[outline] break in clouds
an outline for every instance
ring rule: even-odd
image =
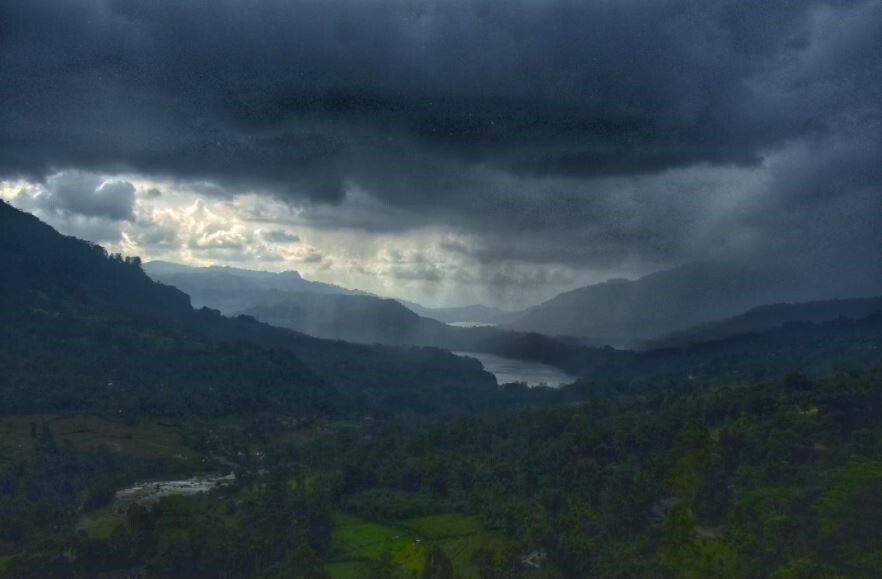
[[[882,13],[881,2],[470,1],[174,2],[81,1],[49,3],[11,0],[0,3],[0,174],[3,196],[69,233],[152,258],[299,270],[318,279],[436,303],[483,301],[520,305],[608,276],[632,276],[694,260],[731,259],[825,267],[844,280],[882,276]]]

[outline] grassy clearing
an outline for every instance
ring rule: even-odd
[[[476,517],[458,513],[450,513],[426,517],[415,518],[392,523],[378,523],[343,514],[336,515],[333,539],[333,561],[327,565],[327,570],[334,579],[345,579],[364,576],[368,564],[386,557],[407,572],[416,575],[422,572],[428,552],[432,546],[439,546],[451,560],[458,577],[478,578],[478,569],[471,564],[474,552],[480,549],[502,551],[509,542],[496,534],[485,530]]]
[[[422,535],[429,543],[439,546],[451,561],[458,577],[469,578],[479,578],[478,568],[472,564],[474,552],[482,549],[498,552],[503,551],[510,542],[496,533],[487,531],[476,517],[460,513],[451,513],[405,520],[402,525]]]
[[[350,516],[341,514],[334,517],[335,529],[332,545],[336,562],[378,561],[387,555],[395,564],[410,572],[418,573],[424,565],[426,549],[422,543],[422,539],[407,529],[396,525],[381,524]]]
[[[105,446],[115,452],[150,459],[165,459],[194,460],[198,458],[197,454],[183,445],[178,429],[174,423],[160,420],[142,420],[135,424],[94,416],[25,415],[0,417],[0,453],[12,459],[25,459],[35,450],[37,438],[34,434],[39,433],[44,422],[48,425],[57,443],[82,450]]]

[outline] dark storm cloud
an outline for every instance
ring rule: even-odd
[[[346,179],[378,181],[384,176],[417,172],[438,157],[466,165],[487,164],[526,174],[583,176],[648,172],[700,162],[751,163],[763,148],[810,131],[822,131],[833,102],[791,108],[788,94],[776,94],[762,84],[770,73],[812,49],[811,18],[820,2],[595,2],[541,1],[508,3],[451,1],[196,2],[162,1],[4,2],[4,171],[42,174],[51,167],[128,168],[185,177],[202,178],[328,200],[340,198]],[[433,181],[422,174],[402,183],[412,196]],[[864,68],[851,61],[837,76],[857,83]],[[377,160],[392,163],[376,175]]]
[[[34,199],[36,206],[45,212],[107,219],[112,221],[131,220],[133,216],[135,193],[134,185],[126,181],[106,181],[95,175],[74,171],[57,174],[47,180],[45,189]]]
[[[37,179],[64,168],[137,172],[200,183],[204,194],[223,196],[249,188],[299,202],[343,202],[336,212],[315,204],[304,212],[320,226],[343,225],[385,231],[436,223],[483,235],[481,243],[463,250],[483,261],[513,258],[606,266],[631,258],[653,263],[669,263],[705,256],[709,247],[729,247],[805,226],[820,213],[847,219],[867,209],[882,180],[882,3],[871,1],[720,1],[448,0],[204,2],[184,1],[5,1],[1,5],[0,173]],[[729,193],[742,186],[739,168],[767,170],[771,181],[744,193]],[[728,196],[757,196],[727,220]],[[859,226],[864,248],[879,237],[867,224]],[[353,197],[352,190],[364,191],[369,201]]]

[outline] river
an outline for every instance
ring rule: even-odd
[[[543,385],[556,388],[575,382],[577,378],[568,374],[557,368],[536,362],[531,362],[482,353],[466,352],[454,352],[457,356],[469,357],[477,359],[481,362],[485,370],[495,376],[499,385],[514,382],[522,382],[531,387]]]
[[[126,512],[129,506],[135,503],[145,505],[154,504],[164,497],[176,495],[190,496],[201,493],[207,492],[219,486],[231,484],[235,479],[235,474],[197,477],[181,480],[142,482],[116,492],[113,508],[118,512]]]

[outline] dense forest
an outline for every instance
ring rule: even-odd
[[[193,498],[170,497],[149,508],[136,505],[113,517],[103,533],[83,525],[84,514],[107,506],[115,489],[149,474],[155,477],[195,467],[182,462],[141,462],[103,450],[82,451],[59,443],[48,424],[34,430],[34,452],[19,461],[5,462],[0,481],[4,527],[0,552],[14,554],[5,564],[8,576],[85,576],[121,570],[155,576],[325,576],[345,564],[356,565],[362,576],[411,576],[414,556],[424,577],[588,576],[779,577],[875,576],[879,568],[882,519],[882,431],[882,370],[878,367],[814,380],[800,374],[737,388],[655,384],[622,392],[602,388],[581,392],[578,403],[504,412],[486,412],[450,421],[401,418],[297,427],[293,441],[287,425],[267,418],[242,421],[220,432],[209,422],[189,424],[185,440],[202,456],[243,456],[231,449],[250,447],[247,460],[236,465],[236,483]],[[349,560],[340,551],[338,534],[358,520],[396,527],[453,515],[473,517],[472,525],[481,529],[466,561],[429,533],[408,553],[376,531],[388,551]],[[540,563],[526,564],[532,552]]]

